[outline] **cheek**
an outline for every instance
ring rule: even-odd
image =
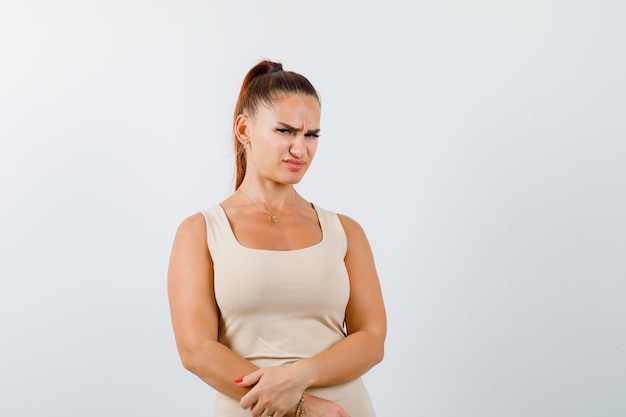
[[[273,135],[267,143],[268,151],[272,152],[279,151],[283,151],[285,147],[289,147],[291,143],[290,138],[283,135]]]
[[[307,146],[309,155],[311,155],[311,157],[315,155],[317,149],[318,143],[316,140],[315,142],[311,143]]]

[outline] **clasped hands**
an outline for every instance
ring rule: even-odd
[[[240,405],[243,409],[250,409],[251,417],[295,417],[295,411],[302,394],[307,387],[304,382],[294,371],[290,366],[271,366],[257,369],[234,382],[243,387],[251,387],[250,391],[241,398]],[[350,417],[346,411],[337,404],[331,401],[307,394],[305,399],[303,416],[312,417]]]

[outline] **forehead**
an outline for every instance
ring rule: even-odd
[[[265,103],[261,104],[257,110],[256,117],[260,118],[281,119],[289,119],[292,121],[298,121],[310,124],[319,124],[320,114],[320,105],[317,99],[313,96],[301,94],[287,94],[278,97],[274,102],[269,104]],[[287,122],[289,120],[275,120]]]

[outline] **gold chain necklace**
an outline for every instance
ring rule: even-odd
[[[274,215],[268,211],[264,209],[263,213],[268,215],[269,216],[272,223],[278,223],[279,219],[278,216]],[[239,189],[239,190],[244,197],[253,204],[257,204],[248,197],[243,191],[244,190]],[[294,207],[295,205],[296,195],[294,190]]]

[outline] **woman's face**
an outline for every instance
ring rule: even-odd
[[[280,184],[296,184],[301,180],[311,163],[316,152],[320,130],[320,107],[316,98],[308,95],[298,94],[288,94],[271,105],[260,104],[254,116],[244,118],[245,130],[243,136],[248,138],[246,175],[258,175]]]

